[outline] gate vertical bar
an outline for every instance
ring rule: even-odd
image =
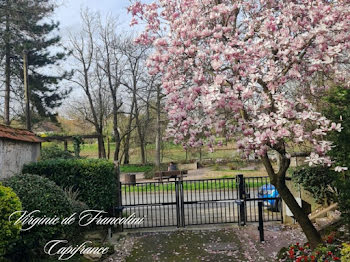
[[[180,200],[181,200],[180,202],[181,206],[180,211],[181,209],[181,226],[184,227],[185,227],[185,219],[184,202],[184,195],[183,180],[179,180],[180,186]]]
[[[238,194],[240,202],[239,208],[240,210],[240,220],[239,222],[241,226],[247,225],[246,224],[246,211],[245,194],[245,190],[244,175],[242,174],[238,174],[237,176],[239,184],[238,190]]]
[[[176,197],[175,195],[176,203],[176,215],[177,223],[177,227],[180,227],[179,214],[179,196],[178,187],[178,183],[179,182],[175,181],[175,191]]]
[[[280,195],[279,198],[280,205],[278,205],[280,209],[279,212],[280,210],[280,216],[281,220],[280,218],[282,225],[284,221],[283,220],[283,201]]]
[[[264,235],[263,218],[263,201],[259,201],[258,204],[259,221],[259,226],[258,228],[260,237],[260,241],[263,242],[264,240]]]

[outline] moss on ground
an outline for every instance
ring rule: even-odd
[[[169,233],[163,233],[153,234],[141,237],[135,245],[131,254],[126,261],[131,262],[141,261],[145,262],[150,261],[206,261],[245,261],[242,256],[243,252],[240,242],[232,231],[219,230],[217,231],[180,231]]]

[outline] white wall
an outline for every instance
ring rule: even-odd
[[[33,143],[2,139],[0,137],[0,180],[14,175],[20,173],[24,164],[31,162],[37,161],[40,156],[40,143]]]

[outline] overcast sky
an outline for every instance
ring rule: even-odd
[[[81,9],[89,8],[92,12],[100,12],[102,18],[109,14],[118,18],[118,25],[121,30],[125,32],[136,31],[141,30],[142,26],[130,28],[129,24],[131,20],[131,15],[127,13],[127,8],[130,4],[130,0],[55,0],[59,3],[59,8],[56,8],[54,16],[49,18],[60,22],[60,31],[59,33],[62,38],[62,42],[66,47],[69,37],[69,33],[80,32],[81,29],[80,14]],[[81,89],[64,80],[61,83],[62,86],[69,86],[74,88],[68,99],[66,99],[61,107],[56,110],[61,114],[65,114],[67,107],[73,100],[78,100],[84,97],[84,95]],[[71,70],[71,58],[68,59],[63,65],[64,70]],[[153,0],[144,0],[141,2],[148,3]]]
[[[124,30],[128,30],[128,26],[131,19],[130,15],[127,13],[126,9],[129,4],[129,0],[60,0],[60,6],[56,10],[53,19],[60,22],[61,33],[64,39],[68,31],[73,32],[76,30],[78,31],[80,27],[80,9],[88,7],[92,11],[99,11],[102,16],[109,14],[114,16],[118,16],[119,20],[123,25]]]
[[[110,15],[118,17],[118,21],[123,31],[137,30],[137,28],[130,29],[129,25],[131,18],[126,9],[130,4],[129,0],[57,0],[60,7],[56,8],[54,16],[49,19],[60,22],[60,31],[59,33],[62,38],[62,43],[66,45],[70,33],[79,32],[81,28],[80,15],[81,9],[88,8],[92,11],[99,11],[103,17]],[[58,109],[59,113],[64,114],[66,106],[70,104],[72,100],[78,99],[78,97],[84,97],[82,90],[76,87],[73,87],[73,91],[70,95],[68,99],[65,100],[62,107]],[[69,58],[63,65],[66,70],[70,69],[71,59]],[[67,86],[71,86],[71,83],[64,80],[60,85]]]

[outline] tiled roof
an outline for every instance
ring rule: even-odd
[[[27,142],[38,143],[43,142],[43,140],[34,134],[34,133],[27,130],[9,127],[10,126],[0,125],[0,139],[2,138],[7,139],[21,141]]]

